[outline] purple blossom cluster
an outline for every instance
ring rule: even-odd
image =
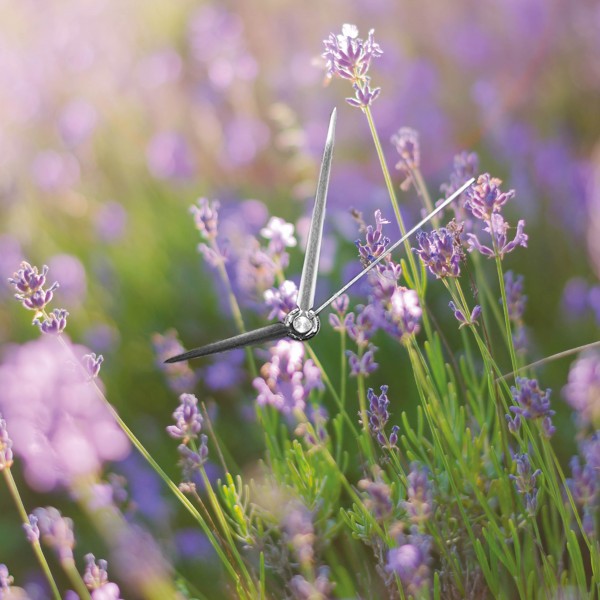
[[[382,448],[384,447],[389,449],[393,448],[397,445],[398,439],[399,426],[394,425],[388,438],[385,432],[385,428],[389,420],[390,415],[389,410],[389,399],[387,395],[388,385],[382,385],[380,389],[381,392],[379,396],[370,387],[367,392],[367,398],[369,402],[369,407],[367,410],[368,424],[370,433],[375,438]]]
[[[421,525],[431,517],[433,509],[433,485],[430,476],[430,472],[428,468],[420,465],[416,461],[410,464],[410,471],[407,477],[407,499],[403,502],[403,506],[412,524],[416,526]]]
[[[464,257],[458,231],[443,227],[429,233],[422,231],[418,232],[416,238],[419,247],[414,249],[428,269],[433,274],[438,278],[451,277],[458,277],[460,274],[460,264]]]
[[[454,156],[453,163],[453,169],[450,175],[449,182],[441,185],[440,187],[443,197],[438,204],[449,197],[461,187],[470,179],[476,176],[479,171],[479,158],[477,153],[464,151]],[[459,198],[451,204],[452,209],[454,210],[456,221],[464,224],[467,230],[471,229],[472,225],[471,221],[468,217],[465,207],[467,195],[464,191]]]
[[[525,352],[527,345],[527,334],[524,322],[524,316],[527,300],[527,296],[523,294],[524,288],[524,280],[522,275],[516,276],[511,270],[504,273],[504,281],[509,319],[514,324],[513,339],[513,343],[517,351]]]
[[[9,424],[14,453],[23,461],[25,479],[31,487],[40,491],[49,491],[61,486],[70,487],[76,480],[97,475],[105,462],[123,459],[130,451],[128,440],[116,423],[113,416],[81,369],[75,368],[74,362],[81,356],[90,352],[82,346],[73,346],[65,337],[62,343],[54,337],[45,336],[39,339],[13,348],[0,366],[0,409]],[[101,379],[94,383],[101,388]],[[27,401],[22,400],[26,389]]]
[[[509,476],[514,482],[517,492],[524,498],[527,514],[531,516],[535,516],[537,509],[539,490],[536,485],[538,476],[542,473],[541,469],[533,470],[531,465],[529,456],[524,453],[518,453],[513,456],[513,461],[516,465],[516,469],[517,475],[509,474]]]
[[[506,415],[509,429],[512,433],[516,433],[520,429],[521,423],[521,418],[532,420],[541,419],[543,431],[547,437],[551,437],[556,429],[552,423],[552,417],[556,412],[550,409],[550,388],[544,391],[540,389],[536,380],[516,377],[517,387],[511,387],[513,399],[516,404],[508,409],[516,416]]]
[[[505,204],[514,197],[514,189],[504,193],[500,190],[501,180],[490,176],[488,173],[478,176],[477,182],[466,191],[467,198],[465,205],[471,212],[475,218],[484,223],[483,231],[489,234],[491,238],[491,246],[487,246],[481,243],[477,234],[473,233],[466,233],[467,246],[469,252],[476,250],[484,256],[491,258],[497,256],[502,260],[506,254],[511,252],[518,246],[527,247],[528,236],[524,232],[525,220],[519,220],[517,226],[515,235],[511,241],[508,236],[509,226],[500,213]]]
[[[304,566],[311,565],[314,559],[314,544],[316,539],[312,514],[305,505],[298,501],[292,501],[286,506],[284,516],[282,522],[282,526],[286,541],[292,549],[300,565]]]
[[[73,523],[72,519],[65,517],[54,507],[47,507],[45,508],[37,508],[33,514],[37,520],[35,525],[30,515],[30,521],[33,531],[36,527],[39,531],[39,535],[44,543],[53,549],[61,562],[74,561],[73,550],[75,546],[75,538],[73,530]]]
[[[13,463],[12,441],[10,438],[7,430],[6,421],[2,417],[0,412],[0,471],[10,468]]]
[[[40,273],[37,267],[31,265],[24,260],[20,265],[20,269],[14,273],[12,277],[8,279],[9,283],[14,287],[16,291],[15,298],[20,301],[25,308],[37,311],[42,311],[46,305],[50,303],[53,297],[53,292],[60,286],[55,281],[49,288],[44,289],[49,268],[45,265]]]
[[[590,352],[577,359],[571,366],[568,377],[568,381],[562,391],[563,395],[572,408],[576,411],[577,418],[581,426],[586,426],[590,424],[595,427],[600,426],[600,352]]]
[[[293,576],[290,582],[290,589],[294,600],[312,600],[316,598],[320,600],[329,600],[333,599],[334,584],[330,580],[330,573],[328,568],[324,566],[319,568],[317,575],[314,581],[308,581],[303,575],[297,575]]]
[[[378,522],[384,521],[392,515],[394,507],[392,500],[392,490],[384,481],[380,480],[363,479],[358,482],[358,488],[364,492],[364,498],[363,502],[365,507],[370,513],[374,515]]]
[[[397,133],[392,136],[391,141],[395,147],[400,157],[395,167],[400,172],[404,179],[400,186],[404,191],[408,190],[413,180],[413,172],[420,168],[420,154],[419,135],[417,131],[408,127],[402,127]]]
[[[402,583],[406,593],[416,597],[428,588],[430,576],[431,552],[432,541],[430,536],[417,533],[412,533],[408,535],[401,535],[397,546],[391,549],[388,554],[386,569],[389,573],[398,577]]]
[[[202,428],[203,418],[198,407],[198,400],[193,394],[183,393],[179,398],[180,403],[172,415],[175,425],[166,426],[166,430],[170,437],[181,440],[178,450],[184,483],[194,483],[201,469],[208,458],[208,437],[204,434],[199,435]],[[196,441],[200,438],[200,445],[197,449]]]
[[[461,309],[457,307],[453,301],[449,301],[449,307],[452,311],[455,317],[460,324],[459,329],[465,326],[472,325],[476,323],[481,313],[481,306],[476,304],[468,317]]]
[[[261,367],[260,376],[254,379],[253,384],[258,393],[257,398],[258,405],[270,405],[286,415],[291,415],[297,410],[305,412],[307,400],[312,390],[317,389],[323,389],[320,370],[311,359],[304,359],[305,349],[303,343],[295,341],[282,340],[270,348],[271,359]]]
[[[338,76],[351,82],[355,91],[355,98],[347,98],[346,101],[352,106],[364,109],[370,106],[380,93],[380,88],[370,88],[370,79],[367,75],[372,59],[380,57],[383,53],[380,47],[374,40],[374,30],[370,30],[366,40],[359,38],[358,28],[354,25],[344,24],[342,28],[342,33],[337,35],[332,33],[324,40],[325,52],[321,55],[325,58],[328,77]]]
[[[570,462],[572,477],[566,482],[577,506],[583,510],[583,527],[588,536],[593,537],[596,533],[596,526],[595,519],[600,503],[600,429],[580,445],[581,453],[583,460],[583,466],[579,456],[573,457]]]
[[[93,554],[89,553],[84,557],[86,564],[85,572],[82,577],[83,581],[90,592],[92,600],[120,600],[120,592],[119,588],[116,584],[109,581],[107,569],[108,565],[106,560],[100,558],[97,563]]]
[[[269,310],[268,319],[276,319],[283,321],[288,314],[297,306],[297,300],[298,290],[296,284],[290,280],[284,280],[278,288],[270,288],[264,292],[265,305]]]

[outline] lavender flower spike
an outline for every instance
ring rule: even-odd
[[[52,335],[57,335],[63,332],[67,324],[67,316],[70,314],[64,309],[55,309],[42,321],[38,318],[34,319],[33,324],[37,325],[42,333]]]
[[[90,353],[83,356],[82,359],[83,365],[89,375],[91,379],[97,378],[102,364],[105,358],[101,355],[97,355],[94,353]]]
[[[389,572],[397,575],[408,593],[414,596],[418,595],[428,584],[430,571],[429,564],[431,561],[430,553],[431,547],[431,540],[429,536],[417,534],[411,534],[401,541],[405,542],[389,551],[386,569]]]
[[[197,398],[192,394],[185,393],[180,395],[180,404],[173,413],[173,418],[177,424],[166,427],[167,431],[170,436],[176,439],[182,439],[184,444],[193,439],[197,438],[202,426],[203,418],[199,411]]]
[[[528,247],[528,235],[524,233],[525,220],[518,220],[516,233],[513,240],[509,241],[507,236],[509,225],[500,214],[494,212],[484,229],[492,238],[494,242],[491,248],[482,244],[476,234],[470,233],[466,234],[469,253],[476,250],[486,257],[491,258],[498,255],[502,260],[506,254],[511,252],[518,246]]]
[[[47,290],[43,289],[48,271],[48,267],[44,266],[40,274],[37,267],[31,265],[27,262],[23,261],[20,266],[21,268],[13,274],[13,277],[8,279],[9,283],[13,285],[17,292],[14,297],[20,301],[25,308],[32,310],[40,311],[53,299],[53,291],[58,288],[58,282],[53,283]]]
[[[475,185],[471,186],[466,192],[467,196],[466,207],[470,209],[474,217],[484,221],[489,222],[493,214],[498,214],[506,202],[514,197],[516,191],[501,192],[500,187],[502,181],[497,178],[493,178],[487,173],[479,176]]]
[[[200,233],[203,240],[208,241],[213,240],[217,237],[218,229],[218,212],[221,204],[216,200],[211,201],[206,198],[199,198],[196,205],[190,206],[190,212],[192,213],[196,227]]]
[[[460,274],[460,263],[463,259],[463,254],[458,231],[452,231],[444,227],[428,233],[422,231],[417,234],[416,239],[419,247],[414,249],[414,251],[428,268],[430,272],[438,278],[451,277],[458,277]]]
[[[13,577],[9,573],[8,569],[5,564],[0,564],[0,598],[4,598],[6,596],[12,596],[10,585],[11,586],[13,582]]]
[[[0,471],[11,467],[13,463],[12,441],[8,434],[6,422],[0,414]]]
[[[400,187],[405,191],[409,189],[412,178],[412,172],[420,167],[420,155],[419,136],[417,131],[408,127],[402,127],[396,134],[392,136],[391,141],[395,146],[400,158],[395,168],[398,169],[405,178]]]
[[[23,528],[25,532],[28,541],[33,544],[39,542],[40,536],[40,531],[38,525],[38,518],[33,514],[28,515],[29,523],[23,524]]]
[[[537,510],[537,502],[539,494],[539,490],[536,486],[537,477],[542,473],[540,468],[533,473],[528,454],[514,454],[513,459],[517,467],[517,475],[508,475],[514,482],[518,493],[524,496],[527,512],[530,516],[534,516]]]
[[[73,549],[75,545],[75,539],[73,531],[73,522],[70,518],[63,517],[57,509],[52,507],[34,509],[34,514],[38,520],[37,524],[43,541],[56,550],[60,561],[63,562],[73,560]]]
[[[512,420],[509,414],[506,416],[509,423],[509,429],[514,433],[519,427],[521,422],[521,418],[532,419],[542,419],[542,425],[544,432],[547,437],[551,437],[555,431],[551,418],[556,412],[550,409],[550,396],[551,390],[542,391],[539,387],[537,381],[524,378],[516,378],[517,387],[511,387],[513,398],[518,406],[512,406],[508,409],[517,416]]]
[[[460,322],[459,329],[465,326],[475,324],[477,320],[481,313],[481,306],[476,304],[473,309],[469,318],[467,318],[463,312],[458,308],[456,306],[453,301],[450,301],[449,304],[450,309],[452,310],[456,319]]]

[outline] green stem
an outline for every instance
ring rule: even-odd
[[[15,504],[23,525],[30,525],[29,519],[17,486],[12,475],[10,468],[5,468],[3,471],[5,481]],[[61,600],[61,595],[41,547],[38,539],[32,542],[33,550],[51,589],[55,600]]]

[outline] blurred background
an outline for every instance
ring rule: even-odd
[[[422,169],[434,199],[451,172],[453,156],[464,149],[478,152],[481,172],[491,172],[517,191],[508,215],[526,220],[530,246],[507,257],[507,266],[524,276],[531,361],[598,338],[600,314],[600,6],[596,1],[522,0],[457,0],[453,2],[389,0],[209,2],[142,0],[0,0],[0,275],[5,282],[23,260],[50,267],[49,281],[60,281],[54,304],[71,312],[67,332],[72,340],[106,357],[101,374],[110,401],[175,480],[178,476],[176,443],[164,433],[180,391],[194,392],[213,408],[215,428],[242,469],[254,463],[264,450],[257,425],[239,429],[251,417],[254,394],[240,356],[201,363],[185,391],[168,381],[156,364],[152,337],[174,328],[187,348],[236,332],[212,271],[197,252],[198,235],[188,208],[200,196],[221,200],[220,239],[232,252],[228,268],[249,326],[264,324],[267,311],[244,287],[244,246],[274,215],[296,224],[301,248],[292,248],[289,275],[298,282],[301,256],[329,114],[337,105],[338,121],[319,298],[327,298],[356,266],[354,241],[359,235],[349,210],[360,210],[369,223],[376,208],[393,217],[364,115],[343,101],[353,93],[346,81],[326,79],[321,41],[345,23],[356,23],[363,38],[372,27],[384,54],[371,65],[372,84],[383,89],[372,109],[390,168],[397,162],[390,137],[403,125],[420,131]],[[136,454],[105,468],[126,477],[133,517],[150,531],[168,561],[208,593],[217,583],[204,579],[216,563],[207,543]],[[36,485],[24,477],[14,468],[28,507],[52,504],[76,519],[77,553],[107,554],[103,541],[73,503],[72,490],[60,485]],[[37,569],[5,489],[0,492],[0,557],[21,584],[37,580]],[[26,311],[12,300],[12,290],[3,283],[0,287],[0,341],[3,362],[40,334]],[[555,439],[565,461],[575,451],[574,426],[561,394],[570,363],[568,359],[551,363],[540,371],[541,385],[552,388],[559,427]],[[370,384],[390,383],[396,415],[417,402],[408,383],[390,374],[406,363],[393,343],[380,339],[379,369]],[[442,286],[431,285],[431,302],[450,338],[456,334]],[[414,223],[420,209],[413,190],[398,193],[406,219]],[[27,400],[27,392],[0,386],[0,405]],[[338,344],[330,330],[313,344],[323,358]],[[116,577],[125,598],[137,597],[124,576]]]

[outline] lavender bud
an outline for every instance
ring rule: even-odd
[[[542,426],[547,437],[549,437],[554,433],[555,429],[552,425],[551,418],[555,413],[550,407],[550,396],[551,390],[542,391],[539,387],[537,381],[524,378],[516,378],[518,387],[511,387],[513,399],[517,405],[509,408],[512,413],[527,419],[542,419]]]
[[[0,471],[10,468],[13,463],[13,454],[12,447],[13,443],[8,434],[6,423],[0,413]]]
[[[98,377],[101,366],[104,360],[102,355],[95,356],[97,355],[94,353],[90,353],[83,356],[82,359],[83,365],[90,377],[93,379]]]
[[[75,545],[75,539],[73,531],[73,522],[70,518],[63,517],[57,509],[52,507],[35,509],[33,514],[37,517],[38,521],[37,523],[42,540],[56,551],[61,562],[73,560],[73,549]]]
[[[38,525],[38,518],[33,514],[28,515],[29,523],[22,524],[28,541],[33,544],[39,542],[40,536],[40,531]]]
[[[190,211],[193,215],[195,224],[202,238],[207,241],[216,239],[218,232],[218,213],[220,206],[219,201],[211,201],[205,198],[199,198],[196,205],[190,206]]]
[[[396,169],[398,169],[405,178],[400,187],[406,191],[410,186],[412,179],[412,172],[420,167],[420,156],[419,135],[417,131],[408,127],[403,127],[391,138],[392,144],[394,144],[400,157],[399,161],[396,165]]]
[[[176,425],[168,426],[166,429],[169,435],[176,439],[182,439],[185,445],[190,441],[197,438],[202,426],[203,418],[197,406],[198,402],[197,398],[192,394],[184,394],[180,394],[180,404],[173,413],[172,417],[175,421]]]
[[[68,311],[61,309],[55,309],[42,321],[39,319],[34,319],[33,323],[39,326],[41,333],[52,335],[57,335],[63,332],[67,324],[67,316],[69,315]]]

